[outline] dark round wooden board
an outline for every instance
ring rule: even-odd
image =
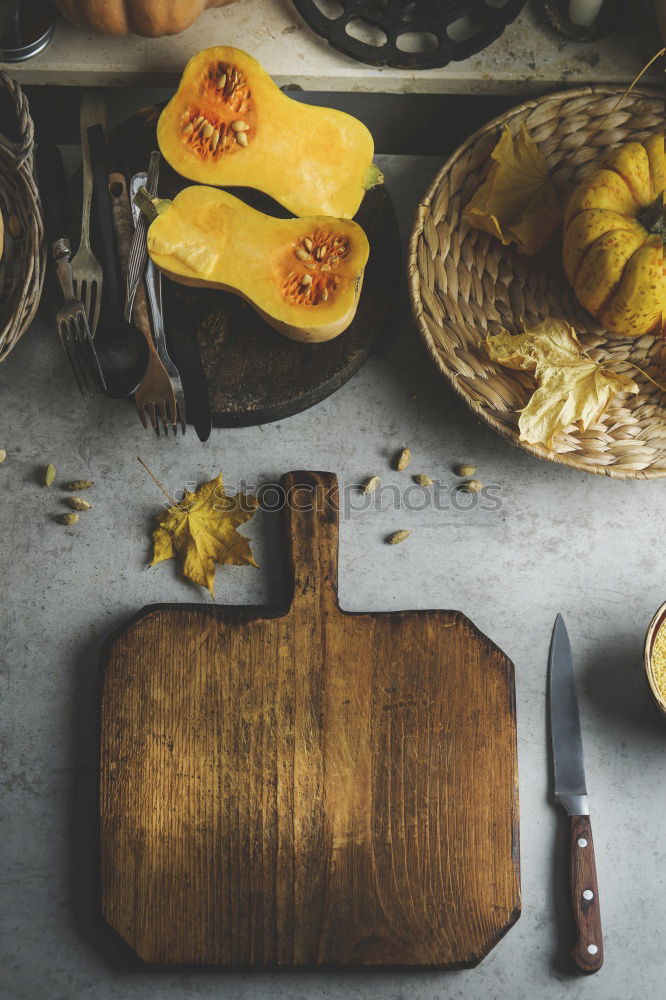
[[[394,310],[400,279],[400,238],[391,199],[383,185],[368,192],[356,217],[368,236],[371,249],[357,313],[350,327],[336,339],[320,344],[305,344],[290,340],[267,325],[250,306],[237,296],[225,292],[188,288],[163,279],[166,337],[171,322],[187,322],[198,344],[208,384],[214,426],[247,426],[273,421],[301,412],[336,391],[359,369],[386,328]],[[147,169],[150,152],[157,147],[155,127],[160,108],[149,108],[137,113],[112,132],[108,139],[110,161],[128,175]],[[169,199],[189,183],[174,172],[162,158],[158,195]],[[284,218],[289,214],[269,198],[247,189],[235,189],[233,193],[257,208]]]

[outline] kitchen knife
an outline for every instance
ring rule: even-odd
[[[583,752],[572,651],[563,618],[558,613],[553,630],[549,658],[549,691],[550,725],[554,770],[554,787],[555,799],[569,815],[569,876],[571,900],[576,930],[576,942],[570,953],[579,970],[585,973],[596,973],[603,964],[603,944],[594,851],[585,777]]]

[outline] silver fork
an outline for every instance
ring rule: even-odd
[[[182,433],[186,434],[186,412],[184,392],[179,371],[169,355],[166,343],[162,300],[161,275],[148,255],[145,272],[146,287],[152,320],[152,329],[157,353],[168,374],[174,393],[176,404],[176,411],[173,429],[176,434],[176,424],[180,422]],[[132,176],[130,187],[130,197],[135,226],[139,223],[141,216],[140,210],[134,201],[134,197],[139,188],[148,185],[148,175],[143,171]],[[149,194],[155,196],[157,185],[157,173],[154,174],[154,191],[148,187]]]
[[[71,250],[68,239],[63,238],[53,243],[53,255],[56,262],[57,274],[65,299],[56,316],[56,323],[60,340],[74,373],[81,394],[87,399],[97,394],[106,392],[106,386],[92,338],[84,308],[74,293],[70,257]]]
[[[83,197],[81,235],[78,250],[71,264],[74,293],[84,306],[91,334],[94,337],[99,317],[102,296],[103,278],[103,268],[90,248],[90,217],[93,188],[93,178],[87,130],[92,125],[105,123],[105,103],[101,96],[93,93],[83,97],[80,109],[80,123],[83,170]]]

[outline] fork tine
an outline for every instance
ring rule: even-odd
[[[76,356],[82,382],[85,389],[85,399],[91,399],[95,395],[96,389],[95,379],[89,365],[85,344],[85,339],[79,324],[77,316],[70,316],[68,323],[69,337],[69,341]]]
[[[157,420],[156,408],[154,403],[145,404],[145,409],[147,413],[152,427],[158,437],[160,436],[159,427]]]
[[[146,408],[144,404],[140,403],[135,398],[137,413],[144,429],[147,429]]]
[[[156,409],[162,424],[165,437],[168,437],[168,429],[169,419],[168,415],[169,411],[169,405],[167,400],[156,402]]]
[[[77,315],[70,315],[68,318],[68,340],[76,357],[82,383],[85,390],[85,399],[91,399],[95,393],[94,379],[92,377],[87,361],[85,349]]]
[[[168,410],[168,417],[174,437],[178,435],[178,427],[177,423],[178,417],[178,406],[175,394],[173,400],[169,400],[167,404]]]
[[[74,318],[82,354],[86,362],[85,366],[91,388],[91,397],[98,393],[105,393],[107,388],[98,357],[93,344],[89,329],[84,322],[85,317],[81,315]]]
[[[180,423],[181,429],[183,436],[186,432],[186,412],[184,398],[183,399],[180,394],[177,399],[176,408],[176,421]]]
[[[166,399],[159,406],[161,416],[164,429],[165,436],[169,436],[169,428],[173,425],[171,410],[171,404],[170,400]]]
[[[100,313],[101,301],[100,289],[97,281],[93,281],[91,284],[91,308],[89,316],[89,323],[91,335],[94,337],[98,323]]]
[[[91,398],[92,394],[90,385],[88,369],[83,354],[76,321],[74,317],[70,315],[67,320],[67,340],[69,347],[70,355],[74,360],[79,379],[80,387],[83,395],[86,400]]]
[[[79,300],[82,304],[85,315],[89,317],[89,284],[86,279],[82,279],[80,289]]]
[[[76,380],[81,395],[86,398],[85,390],[81,378],[80,366],[74,350],[69,341],[69,334],[66,323],[63,321],[58,327],[59,338],[63,349],[66,355]]]

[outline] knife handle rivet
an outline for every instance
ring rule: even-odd
[[[587,948],[588,953],[592,955],[596,954],[598,950],[597,946],[594,944],[589,944]]]
[[[588,843],[587,839],[583,837],[579,837],[577,841],[577,845],[581,848],[587,847]]]
[[[592,890],[588,889],[587,889],[583,891],[582,895],[585,900],[591,900],[594,898],[594,894]]]

